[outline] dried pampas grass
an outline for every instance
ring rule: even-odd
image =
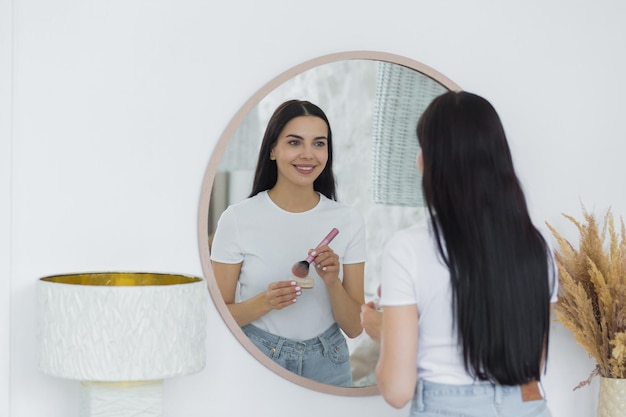
[[[553,226],[547,224],[560,246],[560,250],[555,250],[555,257],[559,274],[559,299],[556,306],[557,320],[573,333],[576,341],[596,360],[597,366],[586,381],[581,382],[575,389],[588,384],[595,375],[614,378],[626,378],[626,229],[622,218],[620,232],[616,230],[612,213],[609,209],[600,225],[594,214],[583,209],[584,222],[579,222],[571,216],[563,215],[578,228],[580,237],[578,249],[556,231]]]

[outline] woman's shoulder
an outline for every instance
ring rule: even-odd
[[[348,212],[355,213],[360,215],[360,213],[357,209],[350,205],[346,203],[339,201],[331,199],[327,197],[320,193],[320,198],[319,207],[323,209],[330,210],[342,210]]]
[[[427,218],[422,218],[417,221],[411,225],[404,228],[395,233],[398,235],[408,237],[431,237],[431,227],[430,223]]]
[[[533,222],[533,224],[532,224],[539,233],[548,244],[550,244],[550,241],[553,236],[552,235],[549,229],[545,223],[537,223]]]
[[[392,246],[409,248],[422,247],[426,244],[432,247],[433,237],[430,224],[426,219],[420,219],[415,223],[394,233],[389,240],[388,245]]]
[[[224,214],[229,215],[235,215],[235,216],[248,214],[251,212],[257,212],[260,207],[264,205],[267,198],[267,194],[265,191],[257,194],[255,196],[249,197],[245,199],[231,204],[224,210]]]

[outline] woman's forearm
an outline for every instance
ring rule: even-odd
[[[271,308],[267,302],[265,293],[261,293],[256,296],[242,302],[227,304],[229,311],[237,323],[240,327],[249,324],[271,311]]]
[[[413,396],[417,380],[417,324],[418,320],[417,309],[414,305],[395,307],[385,307],[383,311],[381,341],[381,349],[375,373],[378,385],[384,399],[391,405],[397,408],[403,407]]]
[[[242,302],[237,303],[233,301],[234,297],[227,300],[225,300],[230,312],[240,327],[252,322],[262,316],[273,310],[279,310],[287,308],[295,303],[297,299],[303,292],[294,280],[288,281],[277,281],[269,284],[266,291],[260,293],[253,297]]]
[[[344,287],[339,279],[334,282],[326,284],[330,299],[334,317],[339,326],[349,338],[353,338],[362,333],[362,327],[360,321],[360,308],[362,301],[358,301],[351,297]]]

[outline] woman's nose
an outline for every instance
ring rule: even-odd
[[[305,145],[301,147],[301,158],[308,159],[312,158],[313,156],[313,149],[311,145],[306,145],[305,143]]]

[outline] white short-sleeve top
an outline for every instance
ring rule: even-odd
[[[385,246],[381,269],[381,285],[382,291],[380,303],[383,307],[390,306],[417,305],[419,318],[418,333],[417,370],[419,377],[433,382],[445,384],[471,384],[477,381],[464,368],[462,349],[458,342],[456,331],[453,327],[452,307],[452,292],[449,271],[439,253],[429,220],[425,219],[417,224],[396,233]],[[557,300],[557,280],[551,278],[555,286],[552,291],[552,303]]]
[[[294,213],[283,210],[274,203],[265,191],[228,207],[219,219],[212,245],[211,260],[223,263],[242,263],[236,300],[243,301],[265,291],[271,282],[292,279],[291,266],[307,257],[309,249],[316,247],[334,227],[340,232],[329,245],[338,256],[341,264],[352,264],[365,262],[366,257],[364,221],[359,212],[349,206],[330,199],[320,194],[320,202],[313,208],[305,212]],[[314,288],[304,290],[296,303],[281,310],[273,310],[251,323],[267,332],[294,340],[304,340],[317,336],[335,323],[328,294],[323,282],[311,265],[309,275],[315,278]],[[341,271],[339,277],[343,279]]]

